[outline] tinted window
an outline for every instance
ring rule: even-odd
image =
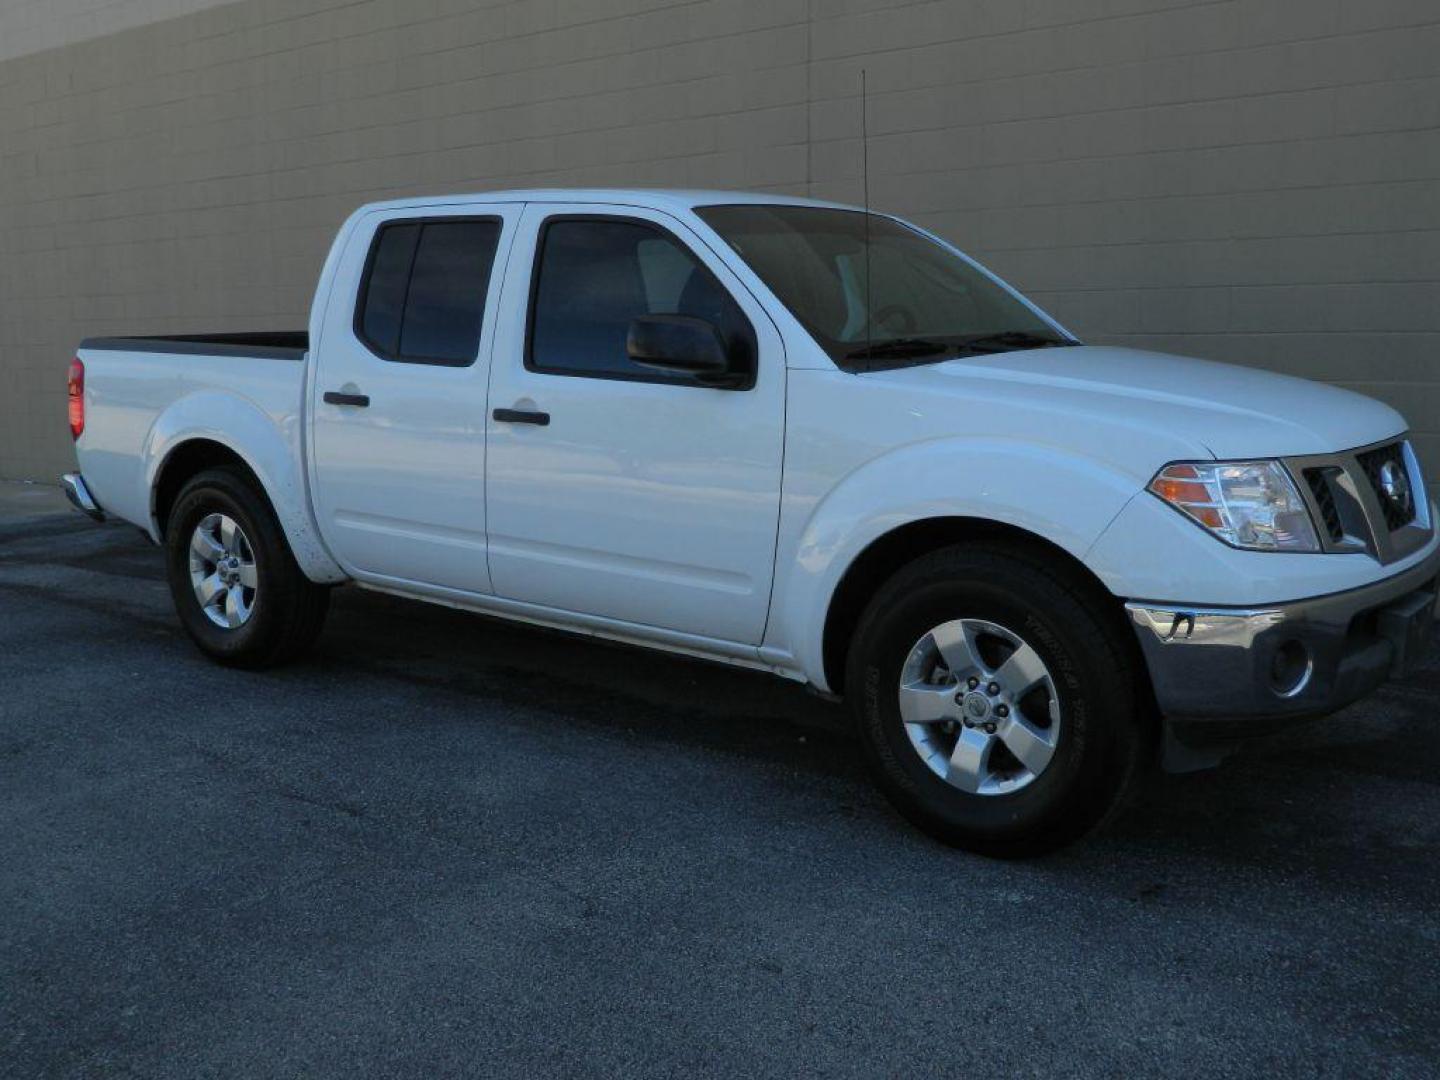
[[[1071,344],[1071,340],[1005,288],[959,255],[893,218],[853,211],[803,206],[745,205],[703,207],[696,211],[734,249],[839,364],[868,370],[874,346],[899,345],[899,354],[915,351],[906,346],[918,339],[934,343],[935,349],[910,356],[907,362],[960,356],[978,339],[977,351]]]
[[[540,370],[664,381],[671,377],[633,363],[627,355],[626,342],[631,319],[646,314],[683,314],[714,322],[736,359],[753,365],[754,337],[748,321],[722,285],[683,245],[656,227],[624,220],[559,220],[547,223],[542,234],[534,292],[528,365]]]
[[[476,359],[488,284],[500,229],[500,222],[459,220],[386,225],[378,232],[363,295],[359,332],[372,348],[387,359],[464,366]]]
[[[369,272],[364,291],[361,336],[382,353],[389,355],[397,354],[406,290],[420,226],[411,224],[384,226],[374,242]]]

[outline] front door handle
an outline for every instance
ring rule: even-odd
[[[498,408],[493,411],[493,420],[506,423],[531,424],[541,426],[548,426],[550,422],[550,414],[539,411]]]
[[[361,408],[368,407],[370,403],[369,396],[363,394],[332,391],[328,391],[323,393],[323,401],[328,404],[351,406]]]

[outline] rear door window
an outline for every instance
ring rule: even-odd
[[[355,331],[376,355],[389,361],[457,366],[472,365],[477,357],[487,294],[501,227],[499,219],[436,219],[387,223],[379,229],[372,244],[357,306]]]

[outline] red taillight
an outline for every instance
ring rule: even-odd
[[[70,364],[68,374],[68,417],[72,439],[78,440],[84,430],[85,420],[84,385],[85,372],[83,362],[77,357]]]

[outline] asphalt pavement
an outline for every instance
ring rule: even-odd
[[[91,526],[47,488],[0,485],[0,1075],[125,1077],[1172,1076],[1436,1076],[1440,1067],[1440,667],[1338,715],[1252,747],[1211,773],[1156,779],[1100,837],[1044,860],[1003,864],[943,849],[906,826],[869,786],[839,710],[777,680],[343,589],[315,656],[283,670],[256,675],[215,667],[192,649],[173,616],[159,552],[126,525]]]

